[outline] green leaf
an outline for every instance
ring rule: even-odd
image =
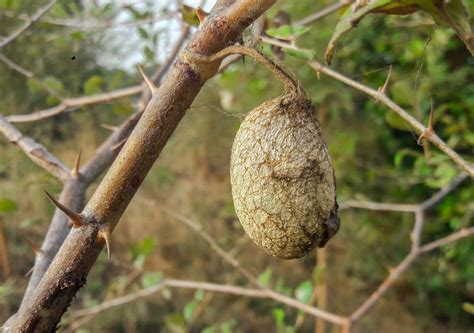
[[[141,38],[146,39],[150,38],[149,37],[147,31],[140,27],[138,27],[138,32]]]
[[[198,289],[195,293],[194,298],[198,301],[202,301],[204,297],[204,291],[202,289]]]
[[[283,328],[285,325],[285,313],[283,309],[279,308],[274,308],[276,309],[273,309],[272,313],[275,320],[276,326],[279,329]]]
[[[474,304],[470,303],[466,303],[468,302],[464,303],[463,303],[462,307],[464,311],[472,315],[474,315]]]
[[[268,286],[272,276],[272,271],[271,267],[267,267],[265,271],[258,276],[258,282],[264,286]]]
[[[144,288],[147,288],[155,285],[159,283],[162,279],[162,273],[160,272],[150,272],[142,275],[141,279],[141,283]]]
[[[311,31],[309,27],[300,26],[296,27],[293,27],[289,25],[284,25],[277,28],[272,29],[268,29],[266,32],[269,36],[280,39],[286,40],[290,40],[300,36],[309,31]]]
[[[195,8],[186,5],[182,5],[181,8],[182,20],[187,23],[193,26],[199,26],[200,22],[195,10]]]
[[[355,3],[349,7],[347,9],[338,22],[335,29],[333,34],[328,44],[326,51],[326,62],[330,65],[335,49],[336,45],[340,38],[347,32],[354,28],[363,17],[368,14],[372,11],[383,7],[392,2],[392,0],[377,0],[379,1],[374,1],[363,7],[358,9],[358,3]]]
[[[64,87],[61,81],[55,77],[49,76],[43,80],[43,83],[50,89],[60,94],[64,92]]]
[[[79,41],[83,41],[85,38],[85,33],[81,31],[76,31],[71,33],[71,38],[74,40]]]
[[[103,78],[97,75],[94,75],[87,79],[83,86],[86,95],[90,95],[100,93],[102,90],[101,86],[104,82]]]
[[[17,210],[17,206],[15,202],[13,200],[6,198],[0,198],[0,213],[12,213],[16,211]]]
[[[306,280],[299,284],[295,291],[295,296],[300,302],[304,303],[308,303],[310,299],[313,292],[313,286],[311,282],[312,281]]]
[[[355,27],[362,18],[371,13],[379,13],[389,15],[405,15],[420,10],[431,15],[438,24],[443,24],[451,27],[465,44],[468,50],[474,55],[474,39],[471,27],[468,20],[468,16],[465,8],[461,0],[452,0],[448,1],[442,0],[375,0],[362,7],[356,2],[348,8],[339,21],[328,45],[326,51],[326,62],[330,64],[335,50],[336,44],[343,35]]]
[[[186,304],[183,310],[183,315],[186,321],[190,321],[191,320],[195,309],[197,305],[197,301],[193,301]]]
[[[391,111],[387,111],[385,114],[385,119],[389,125],[393,128],[404,131],[411,131],[413,130],[411,126],[402,118],[397,114],[396,113]]]
[[[445,15],[445,20],[448,25],[453,29],[466,46],[466,48],[470,51],[471,55],[474,55],[474,37],[472,29],[470,25],[469,20],[468,14],[462,0],[451,0],[445,2],[443,8],[441,8],[441,12]]]
[[[301,49],[297,50],[288,48],[283,48],[283,51],[289,55],[295,57],[302,59],[306,61],[312,61],[315,55],[315,52],[311,50],[305,49]]]

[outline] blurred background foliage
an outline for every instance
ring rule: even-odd
[[[230,147],[243,115],[263,101],[281,93],[281,85],[264,69],[249,58],[235,63],[206,85],[169,142],[113,234],[113,262],[102,255],[68,313],[153,285],[165,277],[246,285],[246,279],[215,255],[198,235],[162,210],[166,207],[198,222],[224,248],[232,252],[243,266],[259,277],[259,281],[303,302],[313,301],[323,283],[328,295],[327,310],[346,315],[362,303],[409,250],[409,233],[414,221],[412,214],[346,210],[341,213],[342,228],[327,247],[327,268],[321,268],[314,252],[302,261],[280,261],[264,254],[245,236],[233,209],[228,175]],[[36,75],[28,80],[0,62],[1,115],[29,113],[58,104],[55,94],[66,97],[90,95],[140,83],[134,64],[141,61],[150,71],[163,62],[177,36],[177,24],[157,25],[153,22],[124,28],[113,26],[121,16],[133,21],[172,15],[178,7],[151,1],[60,1],[44,19],[3,50],[4,54]],[[474,58],[449,28],[435,28],[427,15],[418,14],[385,18],[377,15],[367,17],[339,43],[332,66],[341,72],[376,89],[384,84],[390,64],[394,69],[386,94],[417,118],[427,123],[432,98],[436,133],[471,163],[474,158]],[[336,170],[339,203],[349,199],[404,203],[419,203],[450,182],[460,172],[455,165],[434,147],[416,145],[417,137],[406,123],[381,105],[341,83],[321,75],[320,79],[301,59],[286,55],[282,61],[297,76],[312,98],[327,139]],[[79,323],[66,315],[62,326],[64,331],[91,332],[276,332],[313,331],[314,318],[304,317],[302,324],[294,325],[301,314],[272,301],[166,288],[159,295],[108,311]],[[440,250],[422,257],[356,327],[356,332],[464,332],[473,325],[474,281],[473,238],[446,245]],[[18,148],[0,137],[0,221],[12,273],[0,283],[0,322],[4,321],[19,305],[34,258],[22,235],[40,245],[54,209],[42,192],[43,188],[58,195],[62,185],[31,162]],[[109,134],[100,123],[118,125],[137,108],[138,97],[85,107],[36,123],[17,124],[22,133],[34,137],[71,166],[79,149],[87,159]],[[428,212],[423,241],[427,242],[473,224],[474,188],[469,179]],[[313,51],[317,59],[324,59],[324,52],[341,11],[314,23],[298,39],[299,46]],[[17,15],[33,12],[40,4],[36,1],[0,0],[0,32],[5,36],[21,23]],[[295,21],[328,5],[334,1],[281,1],[267,13],[268,28],[281,10]],[[65,22],[85,20],[100,27],[74,27],[44,22],[47,18]],[[246,35],[244,39],[270,54],[272,49]],[[465,1],[472,22],[474,3]],[[338,329],[327,324],[328,333]]]

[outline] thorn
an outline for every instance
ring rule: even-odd
[[[71,171],[71,175],[76,178],[80,175],[79,172],[80,163],[81,155],[82,150],[80,148],[78,155],[77,155],[74,167]]]
[[[33,269],[34,271],[34,266],[26,273],[25,273],[24,277],[28,277],[31,273],[32,275]]]
[[[78,228],[84,225],[85,222],[83,217],[79,214],[72,211],[63,205],[59,202],[52,196],[46,191],[44,191],[45,193],[48,197],[58,209],[60,209],[64,214],[68,216],[71,221],[73,229],[74,228]]]
[[[116,126],[111,125],[103,123],[102,123],[99,125],[103,128],[107,129],[111,131],[115,131],[119,128]]]
[[[429,118],[428,127],[422,132],[417,141],[417,145],[421,145],[423,140],[434,133],[433,126],[433,116],[434,110],[433,101],[431,98],[431,106]]]
[[[385,95],[386,93],[386,89],[388,85],[391,76],[392,70],[392,65],[390,65],[389,68],[389,70],[385,81],[383,86],[378,88],[378,92]]]
[[[150,90],[151,94],[154,95],[157,91],[158,88],[157,88],[153,82],[145,73],[139,64],[138,63],[138,67],[141,74],[147,85]]]
[[[108,259],[110,262],[111,258],[111,245],[110,238],[111,234],[109,228],[106,226],[102,226],[104,227],[101,227],[98,233],[98,240],[104,240],[106,245],[106,248],[108,256]]]
[[[41,249],[37,246],[29,239],[24,235],[22,233],[21,236],[29,246],[34,252],[36,256],[40,255],[42,253]]]
[[[120,148],[124,145],[128,138],[129,137],[127,137],[123,139],[110,147],[111,152],[112,151],[115,151],[116,149]]]
[[[199,7],[198,6],[195,10],[195,12],[200,22],[200,24],[203,24],[204,20],[206,19],[209,14],[201,8]]]

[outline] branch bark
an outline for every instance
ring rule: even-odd
[[[53,331],[78,290],[85,284],[87,275],[95,262],[104,245],[104,239],[100,237],[100,231],[105,230],[112,232],[146,175],[204,83],[215,74],[219,66],[219,62],[207,63],[194,63],[188,59],[179,58],[170,71],[167,78],[153,95],[140,120],[113,164],[82,213],[87,223],[81,227],[71,231],[45,274],[38,285],[30,303],[21,310],[11,328],[12,332],[46,332]],[[258,1],[242,0],[230,5],[227,0],[224,7],[220,0],[186,47],[189,51],[207,56],[213,54],[227,46],[235,43],[244,29],[274,4],[277,0],[264,0]]]

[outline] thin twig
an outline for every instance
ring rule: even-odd
[[[27,21],[16,30],[0,42],[0,49],[2,48],[13,41],[20,35],[24,32],[34,23],[38,20],[47,12],[54,6],[57,1],[58,0],[52,0],[47,4],[43,7],[39,8],[35,14]]]
[[[18,145],[32,161],[53,175],[62,182],[66,182],[69,177],[70,171],[66,166],[43,146],[31,138],[21,135],[23,134],[7,121],[6,118],[0,115],[0,132],[2,132],[10,142]]]
[[[308,61],[308,65],[313,68],[316,72],[325,74],[343,83],[360,91],[373,98],[378,102],[383,104],[396,113],[408,123],[419,134],[425,133],[425,138],[427,139],[442,151],[473,179],[474,179],[474,165],[473,165],[465,160],[451,148],[440,138],[434,132],[426,133],[427,128],[420,122],[412,116],[404,109],[390,99],[386,94],[371,88],[359,82],[353,80],[348,77],[325,66],[316,60]],[[300,50],[297,46],[286,42],[265,36],[259,36],[263,42],[285,48]]]
[[[326,7],[323,9],[304,18],[293,23],[297,26],[302,26],[310,24],[327,16],[337,11],[343,7],[348,5],[352,3],[352,0],[342,0],[338,2]]]
[[[192,229],[201,236],[219,256],[229,263],[251,282],[254,285],[260,289],[266,289],[266,287],[261,284],[256,276],[251,273],[240,264],[240,262],[230,255],[203,229],[203,227],[195,222],[181,215],[166,208],[155,204],[154,206],[157,207],[167,214],[171,216],[180,222],[186,225]]]
[[[94,315],[120,305],[131,303],[155,294],[167,287],[172,288],[197,289],[234,295],[247,297],[272,299],[276,301],[302,311],[310,315],[324,319],[335,324],[341,325],[345,322],[345,318],[313,307],[298,301],[282,294],[269,290],[254,289],[237,286],[187,280],[165,279],[154,286],[137,291],[128,295],[109,300],[91,308],[77,311],[71,314],[72,317],[81,317]]]

